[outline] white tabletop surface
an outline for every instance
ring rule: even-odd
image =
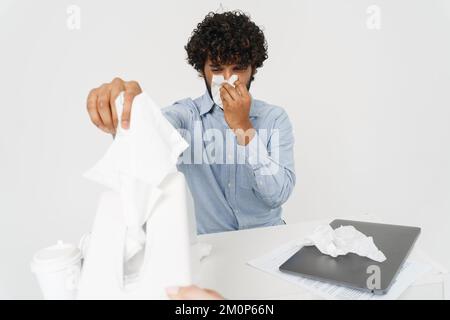
[[[331,222],[333,218],[328,219],[308,221],[280,226],[202,235],[198,238],[200,242],[208,243],[213,246],[211,254],[202,261],[199,283],[200,286],[213,289],[219,292],[228,299],[313,299],[318,298],[299,286],[273,276],[250,266],[245,263],[266,253],[291,240],[298,239],[310,233],[318,224]],[[449,277],[437,274],[436,270],[446,271],[439,263],[428,258],[421,245],[420,236],[410,256],[419,257],[423,261],[429,263],[433,266],[433,272],[419,279],[402,294],[401,299],[439,299],[448,298],[449,293],[444,291],[448,284],[445,280]],[[338,217],[354,220],[382,222],[374,217],[364,216],[362,217]]]

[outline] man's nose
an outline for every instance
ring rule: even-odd
[[[228,80],[232,75],[233,74],[232,69],[225,69],[223,72],[223,76],[225,80]]]

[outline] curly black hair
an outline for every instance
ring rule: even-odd
[[[253,71],[262,66],[264,61],[268,58],[267,49],[267,43],[263,32],[255,23],[251,21],[249,16],[240,11],[230,11],[222,13],[217,13],[211,12],[206,15],[203,21],[198,24],[196,29],[194,29],[188,42],[185,48],[187,52],[187,60],[199,73],[203,73],[206,60],[209,57],[213,63],[222,64],[235,64],[243,66],[251,66]]]

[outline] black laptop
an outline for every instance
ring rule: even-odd
[[[387,259],[381,263],[352,253],[334,258],[328,255],[323,254],[314,246],[306,246],[301,249],[279,267],[279,271],[300,275],[304,277],[359,289],[377,294],[385,294],[389,289],[396,275],[409,254],[421,230],[417,227],[383,224],[338,219],[331,222],[330,226],[335,229],[341,226],[351,226],[368,236],[372,236],[375,244],[385,255]]]

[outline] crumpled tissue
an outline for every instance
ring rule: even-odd
[[[378,262],[382,262],[386,260],[386,256],[376,246],[372,237],[365,235],[352,226],[344,226],[334,229],[329,225],[320,225],[309,235],[302,240],[301,244],[305,246],[316,246],[318,250],[324,254],[334,257],[350,253],[354,253],[360,256],[369,258]]]

